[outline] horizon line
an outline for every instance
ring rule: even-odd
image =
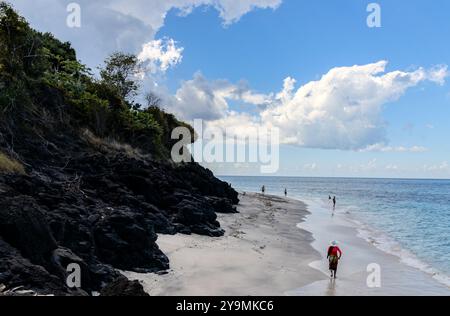
[[[439,181],[450,181],[450,178],[418,178],[410,177],[412,178],[402,177],[397,178],[389,177],[368,177],[346,176],[294,176],[272,175],[216,175],[216,177],[240,177],[271,178],[319,178],[317,179],[323,178],[328,179],[332,178],[339,179],[362,179],[385,180],[418,180]]]

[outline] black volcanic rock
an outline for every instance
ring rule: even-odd
[[[46,211],[34,201],[34,199],[28,196],[19,195],[12,197],[5,197],[0,200],[0,234],[3,239],[18,250],[33,263],[39,265],[45,265],[49,259],[53,250],[57,248],[56,242],[52,235],[48,224],[46,220]]]
[[[53,160],[57,161],[70,152],[72,157],[69,163],[65,163],[65,168],[42,165],[38,149],[33,154],[33,160],[29,161],[37,166],[26,175],[0,175],[0,236],[3,240],[0,245],[1,251],[11,253],[8,257],[0,256],[0,281],[9,287],[22,285],[28,289],[60,295],[81,295],[99,290],[118,277],[117,269],[141,272],[154,272],[169,269],[169,261],[157,245],[157,233],[172,234],[199,234],[215,237],[224,235],[215,213],[235,213],[233,201],[237,201],[237,193],[226,184],[218,180],[197,164],[174,165],[167,162],[134,159],[120,153],[97,154],[87,143],[80,142],[75,139],[68,145],[58,144],[59,149],[52,153]],[[82,273],[81,290],[68,289],[64,282],[67,276],[66,267],[72,262],[80,265]],[[72,148],[73,144],[77,144],[76,150]]]
[[[0,236],[3,240],[0,245],[1,251],[11,253],[8,257],[0,256],[0,282],[8,286],[19,285],[44,293],[52,292],[59,295],[85,294],[98,291],[118,277],[118,273],[113,269],[120,269],[141,272],[154,272],[169,269],[169,261],[157,245],[157,233],[173,234],[178,233],[189,234],[193,233],[216,237],[224,234],[217,219],[216,212],[232,213],[236,211],[232,203],[237,200],[237,194],[226,184],[216,179],[197,164],[175,166],[170,163],[135,159],[119,153],[100,155],[92,151],[87,143],[72,153],[73,157],[63,170],[50,166],[41,165],[27,175],[0,175]],[[66,268],[71,263],[79,263],[82,273],[81,289],[75,292],[65,286]],[[54,159],[68,151],[62,143],[60,151],[53,152]],[[200,181],[201,176],[194,176],[196,170],[207,178]]]
[[[145,216],[124,207],[117,209],[112,209],[97,222],[94,227],[94,235],[97,248],[97,255],[102,262],[108,263],[120,269],[126,269],[143,272],[151,272],[168,269],[169,267],[167,257],[161,252],[156,244],[157,236],[150,221],[146,221]]]
[[[101,290],[100,295],[101,296],[151,296],[145,292],[142,285],[137,281],[130,281],[125,277],[121,276],[109,284]]]
[[[77,290],[73,291],[68,289],[63,279],[51,274],[42,266],[32,264],[29,260],[24,258],[18,251],[5,242],[0,237],[0,284],[3,284],[7,286],[7,290],[11,290],[18,287],[28,290],[33,290],[40,294],[45,295],[49,294],[62,296],[69,295],[87,295],[86,292]]]

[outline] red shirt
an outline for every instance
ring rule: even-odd
[[[328,256],[335,256],[340,257],[342,256],[342,252],[338,246],[330,246],[328,250]]]

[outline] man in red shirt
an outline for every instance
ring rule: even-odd
[[[331,278],[335,278],[336,280],[336,274],[339,260],[341,259],[342,253],[342,252],[338,246],[336,241],[333,241],[328,249],[327,256],[328,261],[329,259],[329,269],[331,272]]]

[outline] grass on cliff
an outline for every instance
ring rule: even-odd
[[[149,158],[149,156],[142,153],[140,149],[132,147],[131,145],[118,142],[117,140],[110,138],[101,138],[97,136],[88,129],[81,130],[82,137],[86,142],[90,144],[99,151],[103,153],[115,152],[119,152],[125,154],[128,158],[140,160],[141,159]]]
[[[25,170],[22,164],[17,161],[16,160],[9,157],[5,154],[1,152],[0,153],[0,173],[10,173],[21,174],[25,174]]]

